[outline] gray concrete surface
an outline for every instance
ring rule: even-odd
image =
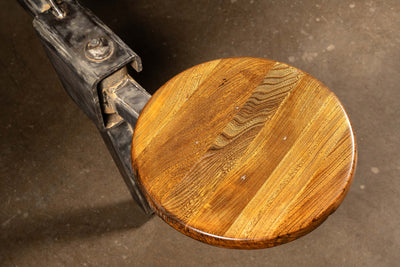
[[[32,20],[16,2],[2,0],[0,4],[0,93],[0,266],[306,266],[399,266],[400,258],[400,103],[400,0],[310,1],[258,1],[254,0],[208,1],[164,1],[128,0],[106,1],[84,0],[84,4],[91,9],[140,55],[144,63],[144,71],[134,77],[146,88],[152,92],[174,75],[195,64],[221,57],[246,56],[264,57],[289,63],[312,74],[330,87],[342,101],[353,123],[358,143],[359,158],[357,172],[349,194],[339,209],[318,228],[306,236],[288,244],[269,249],[246,251],[217,248],[193,240],[177,232],[156,216],[146,217],[132,201],[129,193],[95,127],[66,95],[31,26]]]

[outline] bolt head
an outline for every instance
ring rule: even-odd
[[[101,43],[101,39],[99,38],[93,38],[95,39],[91,39],[88,44],[89,49],[90,48],[94,48],[100,45]]]
[[[106,59],[111,55],[113,51],[113,47],[112,42],[103,37],[98,37],[100,38],[94,38],[92,39],[86,44],[85,49],[85,56],[89,59],[93,61],[101,61]]]

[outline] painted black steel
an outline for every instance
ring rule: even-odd
[[[63,18],[51,7],[51,3],[44,0],[20,0],[19,2],[34,16],[33,25],[65,89],[74,101],[96,125],[101,134],[133,197],[146,213],[153,213],[138,186],[132,170],[130,152],[133,129],[141,109],[151,96],[133,80],[125,82],[125,86],[121,86],[115,96],[116,102],[111,105],[116,107],[116,111],[121,117],[115,124],[108,125],[102,104],[104,100],[103,89],[100,85],[101,81],[129,64],[138,71],[142,70],[141,60],[128,46],[90,11],[84,8],[76,0],[51,1],[58,4],[59,10],[64,13]],[[91,49],[96,49],[96,40],[102,40],[100,51],[90,51],[96,55],[104,53],[103,57],[91,56],[87,54],[88,44]]]

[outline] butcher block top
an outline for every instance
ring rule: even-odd
[[[156,213],[171,226],[190,237],[217,246],[246,249],[270,247],[288,242],[302,236],[316,228],[340,205],[349,189],[356,164],[356,142],[349,119],[337,97],[322,83],[310,75],[292,66],[271,60],[256,58],[227,58],[200,64],[177,75],[160,88],[145,106],[137,122],[132,143],[132,166],[145,196]]]

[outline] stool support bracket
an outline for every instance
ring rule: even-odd
[[[20,4],[34,16],[33,25],[44,47],[47,54],[65,89],[74,101],[96,125],[121,173],[133,197],[146,214],[150,214],[152,211],[138,186],[132,170],[130,150],[134,126],[141,110],[151,96],[129,76],[124,76],[119,83],[123,85],[119,89],[112,92],[114,97],[105,99],[106,84],[110,77],[116,77],[115,73],[124,72],[127,65],[131,65],[136,71],[141,71],[142,67],[140,58],[114,33],[90,11],[82,6],[75,0],[52,1],[46,0],[19,0]],[[111,113],[107,111],[107,104],[114,108]]]

